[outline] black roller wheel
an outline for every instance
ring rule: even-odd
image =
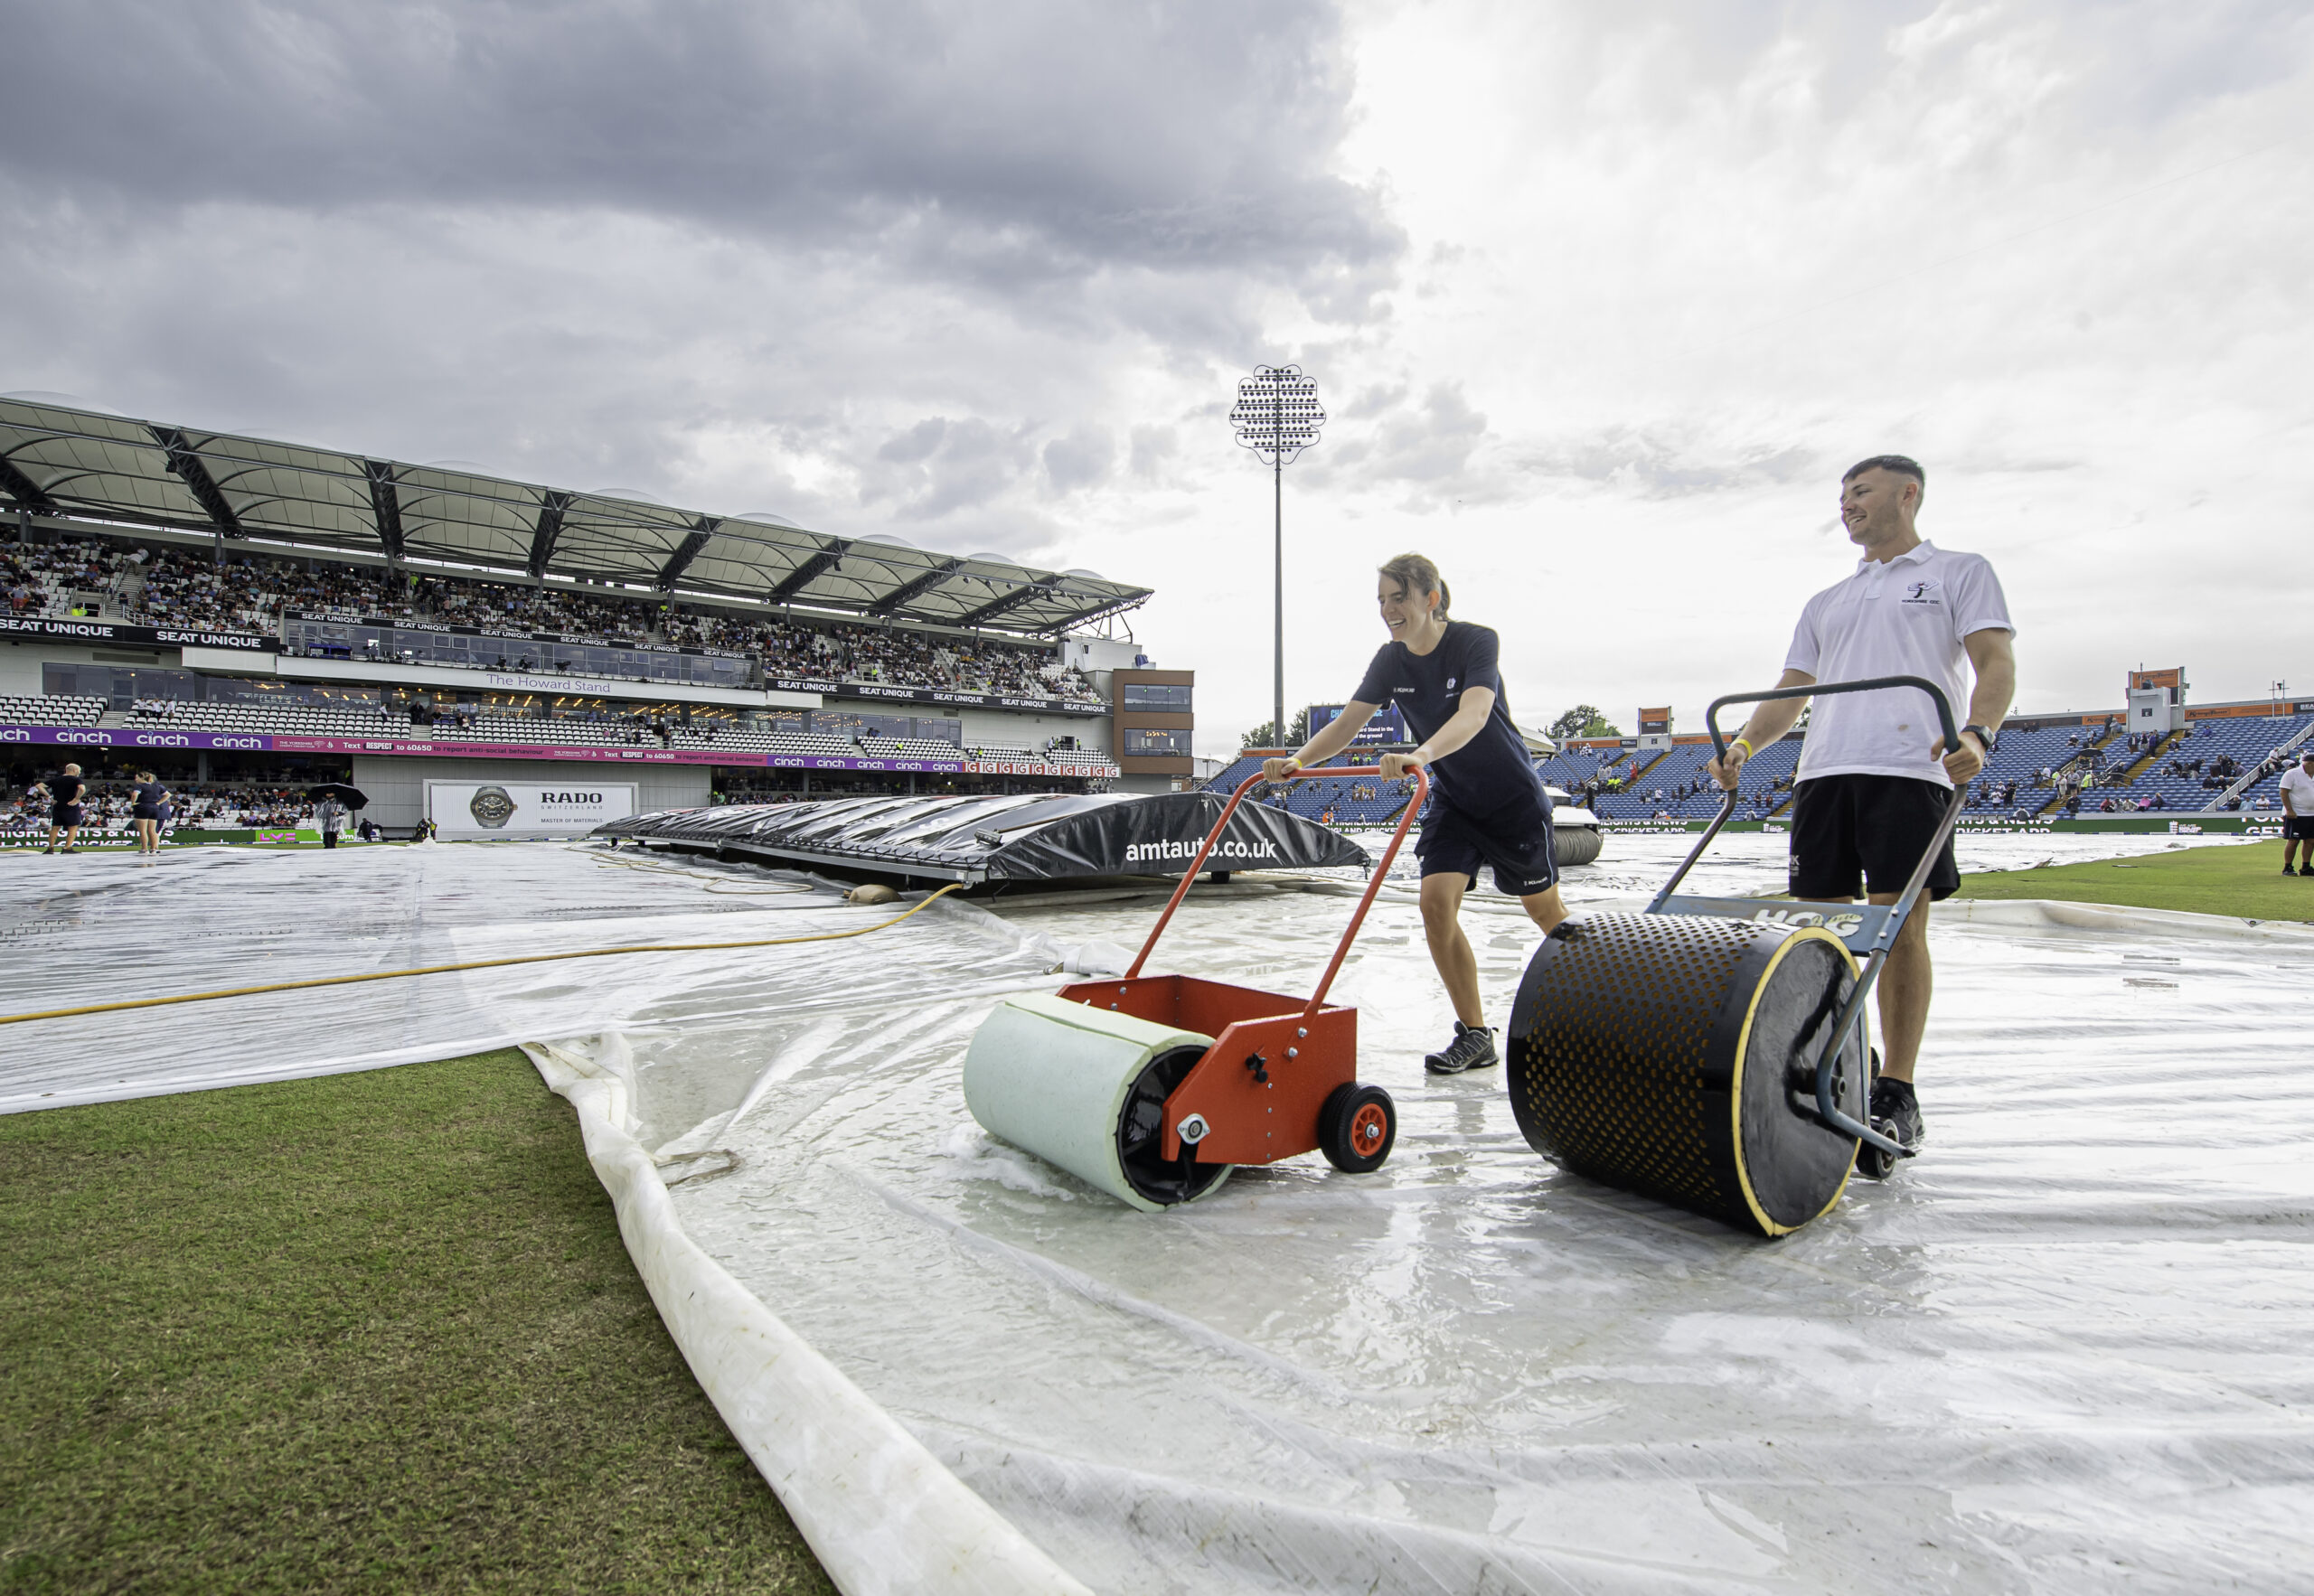
[[[1336,1169],[1350,1173],[1369,1173],[1382,1167],[1395,1144],[1396,1108],[1388,1094],[1379,1086],[1352,1083],[1334,1089],[1322,1108],[1319,1123],[1320,1146]]]

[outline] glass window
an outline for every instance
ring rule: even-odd
[[[1124,728],[1123,732],[1123,753],[1128,756],[1187,756],[1190,752],[1191,733],[1185,729],[1170,729]]]
[[[1186,683],[1167,684],[1129,681],[1122,685],[1120,708],[1127,709],[1143,709],[1173,712],[1190,712],[1192,705],[1192,685]]]

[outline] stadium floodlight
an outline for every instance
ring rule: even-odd
[[[1288,735],[1284,708],[1282,467],[1319,441],[1319,432],[1327,418],[1317,399],[1315,383],[1297,365],[1261,366],[1238,383],[1237,402],[1229,417],[1239,445],[1252,450],[1273,466],[1275,506],[1274,533],[1275,598],[1274,626],[1274,736],[1282,747]]]

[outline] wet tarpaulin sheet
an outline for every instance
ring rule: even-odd
[[[1413,906],[1392,888],[1336,990],[1359,1007],[1365,1067],[1402,1105],[1397,1152],[1376,1176],[1340,1177],[1314,1156],[1235,1178],[1211,1201],[1156,1216],[1132,1212],[983,1134],[964,1111],[957,1077],[966,1039],[1002,991],[1042,983],[1056,944],[1136,942],[1153,904],[1011,909],[995,926],[971,912],[781,959],[675,954],[503,972],[409,1008],[348,997],[343,1034],[298,1035],[304,1063],[515,1033],[632,1058],[624,1118],[664,1176],[687,1237],[1064,1568],[1102,1591],[2289,1589],[2314,1469],[2314,1354],[2308,1350],[2314,1100],[2297,1039],[2314,949],[2303,930],[2003,905],[1939,912],[1939,997],[1923,1075],[1929,1154],[1790,1240],[1768,1244],[1556,1171],[1525,1149],[1494,1074],[1431,1082],[1419,1064],[1447,1027]],[[570,944],[739,928],[758,911],[682,906],[762,879],[700,865],[663,881],[548,846],[404,851],[416,879],[368,865],[376,962],[569,935]],[[1232,888],[1190,900],[1158,963],[1291,992],[1314,977],[1349,906],[1336,895]],[[40,906],[42,993],[118,977],[204,900],[128,886],[107,906],[10,871],[11,909]],[[14,1091],[107,1045],[165,1063],[166,1020],[9,1037]],[[1651,888],[1680,840],[1615,839],[1603,865],[1568,871],[1570,897],[1601,902]],[[1504,1004],[1535,937],[1509,902],[1474,900],[1470,923],[1491,1004]],[[270,932],[341,876],[250,875],[251,927]],[[1700,891],[1773,886],[1781,839],[1733,840]],[[2017,838],[2015,865],[2089,850],[2071,838]],[[250,1011],[217,1037],[277,1035],[288,1012]],[[866,912],[806,904],[775,911],[804,926]],[[364,856],[268,855],[318,872]]]
[[[2314,1475],[2314,1353],[2306,1348],[2314,1095],[2295,1044],[2314,948],[2307,933],[2118,916],[2100,931],[2003,904],[1938,930],[1939,1002],[1924,1075],[1931,1151],[1887,1186],[1858,1185],[1830,1218],[1774,1245],[1556,1171],[1525,1148],[1494,1074],[1435,1083],[1418,1063],[1448,1027],[1411,905],[1382,906],[1337,992],[1360,1008],[1366,1073],[1399,1097],[1397,1152],[1376,1177],[1340,1177],[1314,1156],[1237,1178],[1211,1201],[1155,1217],[1130,1211],[983,1134],[961,1109],[957,1064],[984,1000],[815,1014],[747,1041],[773,1059],[738,1115],[709,1113],[695,1084],[743,1043],[697,1033],[638,1038],[644,1141],[666,1157],[720,1151],[710,1175],[673,1189],[687,1230],[1067,1567],[1099,1591],[2200,1590],[2297,1579],[2288,1556]],[[1304,895],[1191,904],[1161,964],[1292,991],[1312,978],[1347,905]],[[1472,918],[1487,990],[1502,1002],[1534,940],[1514,914]],[[1023,928],[1130,940],[1150,909],[1017,911]],[[1764,843],[1723,860],[1726,887],[1782,866]],[[1596,884],[1613,891],[1660,878],[1625,857]]]
[[[591,844],[496,844],[268,851],[223,848],[183,849],[146,862],[129,855],[15,856],[0,861],[0,1012],[13,1013],[608,946],[748,941],[854,930],[895,912],[848,906],[831,887],[739,866],[614,854]],[[819,1001],[901,1003],[924,986],[963,992],[1040,982],[1066,951],[1029,945],[977,913],[916,917],[902,931],[853,941],[523,964],[42,1021],[0,1029],[0,1112],[387,1066],[625,1026],[647,1015],[661,1025],[807,1012]]]

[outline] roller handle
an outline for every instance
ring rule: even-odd
[[[1401,813],[1390,844],[1372,874],[1341,940],[1303,1014],[1305,1019],[1318,1010],[1406,835],[1409,825],[1426,800],[1429,786],[1426,767],[1415,765],[1412,772],[1416,789]],[[1246,793],[1268,779],[1257,769],[1238,784],[1178,886],[1127,972],[1127,980],[1138,977],[1159,939]],[[1292,772],[1284,779],[1292,780],[1322,775],[1327,777],[1382,775],[1379,765],[1362,766],[1322,766]]]
[[[1942,821],[1866,955],[1864,968],[1830,1032],[1814,1075],[1818,1116],[1830,1128],[1893,1156],[1910,1157],[1914,1152],[1842,1112],[1834,1099],[1832,1084],[1839,1051],[1847,1034],[1855,1026],[1896,940],[1919,900],[1935,860],[1956,827],[1968,796],[1965,785],[1956,784]],[[1946,694],[1939,686],[1917,676],[1899,675],[1722,696],[1707,707],[1706,721],[1717,757],[1724,759],[1727,747],[1716,719],[1723,705],[1912,687],[1927,694],[1934,707],[1948,752],[1959,746],[1959,734]],[[1734,812],[1740,793],[1729,787],[1719,814],[1650,906],[1652,913],[1670,897]]]
[[[1947,752],[1958,746],[1959,735],[1948,699],[1940,686],[1911,674],[1776,689],[1751,693],[1726,695],[1712,701],[1707,708],[1706,719],[1716,758],[1724,759],[1727,745],[1716,720],[1723,706],[1909,687],[1927,692],[1937,712]],[[1720,811],[1688,855],[1648,906],[1647,913],[1658,913],[1733,814],[1740,797],[1737,788],[1727,788]]]
[[[1949,701],[1940,687],[1917,676],[1897,675],[1777,689],[1753,693],[1726,695],[1712,701],[1706,710],[1707,727],[1717,757],[1724,758],[1727,746],[1717,723],[1717,714],[1722,706],[1911,687],[1928,693],[1936,710],[1948,752],[1958,746],[1959,734]]]

